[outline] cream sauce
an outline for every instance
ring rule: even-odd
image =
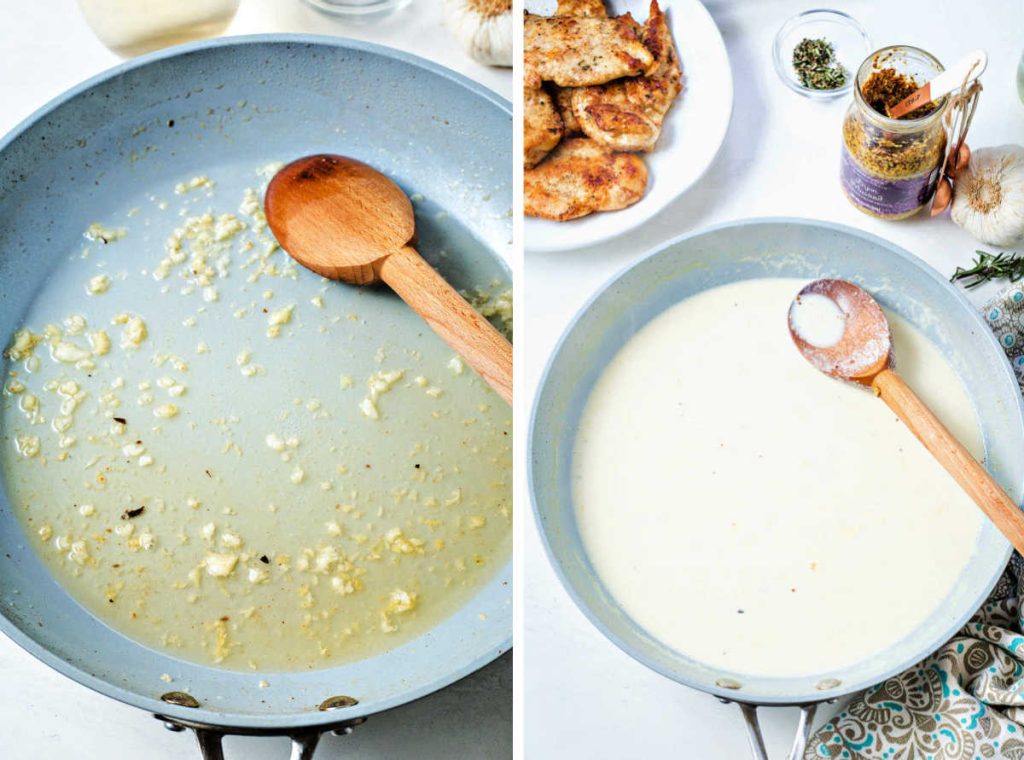
[[[582,415],[574,449],[573,479],[577,521],[588,555],[607,589],[637,623],[669,646],[708,665],[755,676],[787,676],[825,672],[872,657],[904,637],[936,610],[971,556],[983,518],[979,510],[883,403],[865,390],[824,376],[803,359],[788,335],[787,311],[802,281],[763,278],[719,287],[685,300],[661,314],[629,340],[599,377]],[[933,344],[906,322],[890,314],[896,359],[902,375],[977,456],[982,452],[981,436],[970,400],[952,368]]]
[[[790,311],[790,319],[792,327],[803,340],[812,346],[819,348],[828,348],[840,343],[845,332],[846,324],[845,314],[831,298],[817,293],[807,293],[796,298]]]

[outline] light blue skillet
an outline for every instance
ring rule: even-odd
[[[573,440],[583,406],[600,372],[629,337],[661,311],[693,294],[729,282],[756,277],[844,278],[864,286],[883,306],[908,319],[940,347],[967,386],[983,430],[987,466],[1019,504],[1024,480],[1024,404],[1011,368],[995,337],[975,308],[937,272],[902,249],[872,235],[839,225],[796,219],[754,219],[715,227],[675,239],[614,278],[584,307],[563,336],[545,371],[532,415],[528,454],[529,480],[534,509],[551,562],[574,601],[604,635],[641,663],[674,680],[743,707],[755,759],[767,757],[755,714],[757,705],[799,705],[803,711],[791,758],[801,758],[816,705],[871,686],[917,663],[950,638],[981,605],[1009,560],[1010,545],[990,523],[982,529],[972,559],[956,586],[933,615],[906,638],[871,660],[833,671],[783,678],[761,678],[710,668],[659,642],[634,623],[604,589],[585,553],[576,525],[570,480]],[[913,583],[924,579],[893,579],[893,593],[912,593]],[[834,608],[822,614],[871,615],[871,611],[844,609],[838,597]],[[732,572],[725,561],[721,572]]]
[[[224,39],[173,48],[121,65],[67,92],[27,119],[0,143],[0,336],[10,336],[49,272],[81,247],[83,229],[116,209],[138,204],[146,191],[162,191],[200,172],[216,175],[219,187],[241,189],[251,183],[255,166],[319,152],[343,153],[370,163],[424,200],[418,207],[419,250],[458,288],[487,287],[494,278],[509,279],[499,253],[510,245],[512,119],[510,104],[461,76],[423,60],[387,48],[330,37],[275,35]],[[424,636],[382,655],[350,665],[304,673],[273,674],[274,689],[257,689],[260,674],[228,672],[184,662],[136,644],[95,619],[61,590],[29,547],[4,495],[0,494],[0,629],[43,662],[90,688],[163,717],[172,725],[196,727],[205,758],[221,758],[220,735],[224,732],[291,734],[294,758],[310,758],[322,730],[349,728],[369,715],[424,696],[487,664],[511,646],[511,566],[506,564],[467,606]],[[391,322],[407,317],[407,309],[388,293],[366,296],[378,304],[378,319]],[[166,696],[160,675],[175,671],[175,688],[189,687],[189,695]]]

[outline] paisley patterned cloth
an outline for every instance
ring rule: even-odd
[[[1024,561],[1016,553],[989,599],[949,643],[916,666],[855,697],[847,709],[813,735],[803,760],[820,760],[824,758],[902,760],[984,760],[999,758],[1024,760],[1024,616],[1020,605],[1024,604]],[[1024,393],[1024,283],[1008,289],[984,306],[983,313],[1009,357]]]
[[[1001,343],[1016,373],[1018,381],[1024,391],[1024,282],[1006,290],[985,305],[983,311],[985,318]]]

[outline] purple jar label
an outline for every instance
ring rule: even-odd
[[[848,196],[854,203],[872,213],[882,216],[898,216],[918,209],[930,199],[934,191],[939,172],[938,168],[926,174],[899,180],[883,180],[866,172],[853,160],[844,143],[842,151],[840,179],[842,187]]]

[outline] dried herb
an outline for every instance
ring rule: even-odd
[[[841,88],[847,81],[847,70],[836,60],[833,44],[824,38],[813,39],[805,38],[793,50],[792,64],[801,84],[805,87],[817,90],[829,90]]]
[[[1020,281],[1024,276],[1024,255],[1013,253],[1003,253],[993,254],[980,250],[976,250],[977,255],[972,267],[967,269],[958,266],[950,281],[954,282],[964,280],[964,287],[971,289],[991,280],[1006,279],[1013,283]]]
[[[860,167],[872,175],[889,181],[930,174],[943,160],[946,142],[945,133],[940,122],[913,132],[899,133],[884,129],[859,116],[856,112],[851,112],[844,121],[843,134],[846,149]]]
[[[874,70],[861,87],[861,92],[866,102],[878,113],[888,116],[890,110],[915,92],[920,87],[914,79],[891,68]],[[939,105],[932,101],[900,117],[901,121],[922,118],[935,110]]]
[[[133,509],[126,510],[121,516],[121,520],[129,520],[139,516],[145,511],[145,506],[141,506]]]

